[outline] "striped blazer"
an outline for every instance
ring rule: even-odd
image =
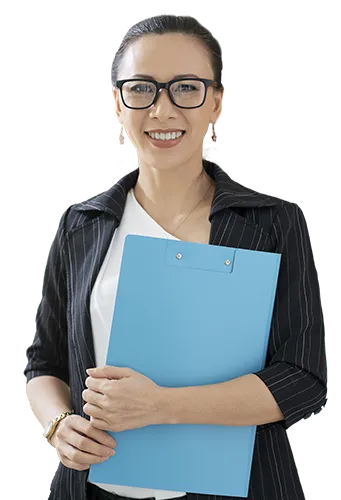
[[[248,497],[251,500],[305,500],[304,494],[286,430],[294,424],[319,412],[327,402],[327,373],[323,317],[318,280],[306,220],[300,207],[295,203],[257,192],[234,181],[216,163],[203,159],[203,167],[217,184],[209,215],[211,225],[209,244],[282,253],[265,367],[256,373],[272,393],[284,416],[283,420],[257,426]],[[90,294],[114,233],[122,218],[128,191],[136,184],[140,172],[136,169],[125,176],[106,191],[87,200],[68,207],[61,217],[47,260],[42,289],[42,298],[36,314],[36,330],[32,344],[27,349],[26,382],[37,376],[50,375],[60,378],[68,384],[71,390],[72,408],[84,418],[91,419],[83,411],[82,392],[85,388],[86,369],[95,366],[94,348],[89,308]],[[53,478],[49,500],[87,500],[86,483],[89,470],[79,471],[66,467],[60,462]],[[217,500],[214,495],[205,495],[188,492],[188,500]],[[227,495],[226,499],[239,499]]]

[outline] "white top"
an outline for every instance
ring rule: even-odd
[[[180,240],[168,233],[149,215],[137,201],[132,188],[128,193],[121,223],[115,231],[104,260],[91,293],[90,302],[90,312],[93,336],[96,366],[105,366],[110,335],[112,318],[116,297],[116,293],[125,238],[126,234],[134,234]],[[187,492],[181,492],[165,490],[156,490],[138,487],[115,485],[103,483],[94,483],[99,487],[109,492],[122,496],[141,499],[149,497],[154,497],[158,499],[164,499],[185,496]]]

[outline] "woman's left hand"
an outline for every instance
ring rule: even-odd
[[[84,412],[91,417],[92,424],[99,429],[116,432],[142,427],[153,424],[161,423],[161,416],[163,388],[144,375],[127,367],[118,367],[106,365],[87,370],[89,376],[85,381],[87,388],[81,394],[86,403],[83,408]]]

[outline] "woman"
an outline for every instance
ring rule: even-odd
[[[306,222],[302,211],[297,204],[257,192],[234,181],[216,164],[202,158],[202,145],[209,123],[214,127],[212,139],[216,140],[214,126],[222,110],[223,87],[221,83],[222,58],[220,46],[211,33],[191,17],[179,17],[166,15],[143,20],[128,31],[115,57],[112,67],[112,80],[117,116],[122,126],[120,141],[123,145],[123,125],[137,150],[139,168],[126,175],[108,190],[83,202],[72,205],[63,213],[49,254],[44,278],[43,295],[36,317],[37,328],[33,343],[27,350],[28,363],[24,371],[28,383],[27,390],[32,409],[44,428],[44,435],[56,449],[60,463],[51,485],[50,500],[62,498],[68,500],[134,498],[177,498],[187,496],[189,500],[204,500],[205,495],[181,491],[170,491],[92,483],[88,479],[90,465],[107,459],[116,443],[106,431],[116,432],[160,422],[180,423],[185,417],[179,413],[183,402],[173,393],[127,367],[106,367],[105,362],[120,262],[125,235],[131,233],[218,245],[282,253],[265,369],[230,381],[228,398],[222,397],[214,415],[204,413],[208,400],[196,411],[193,404],[188,421],[234,425],[257,425],[257,429],[248,496],[252,500],[305,499],[286,431],[291,425],[320,411],[327,401],[327,372],[324,342],[324,328],[318,281]],[[119,380],[120,391],[114,394],[111,379]],[[196,399],[213,397],[208,391]],[[93,373],[85,371],[95,366]]]

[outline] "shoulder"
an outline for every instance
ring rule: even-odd
[[[273,223],[275,225],[280,225],[288,230],[299,221],[299,219],[304,218],[303,210],[301,208],[296,202],[294,202],[283,200],[283,203],[279,206],[274,218]]]
[[[74,232],[83,227],[85,224],[93,222],[97,218],[106,215],[103,211],[94,205],[93,210],[81,211],[79,209],[80,203],[74,203],[65,209],[60,217],[57,231],[62,240],[65,240],[69,234]]]
[[[256,190],[233,181],[233,191],[240,193],[236,203],[229,207],[232,211],[248,220],[248,221],[258,225],[264,230],[270,233],[280,232],[283,239],[290,229],[296,224],[298,220],[304,218],[303,212],[300,206],[295,202],[291,200],[275,196],[265,192]]]
[[[262,191],[256,190],[250,187],[246,186],[231,179],[230,185],[230,189],[233,188],[234,193],[238,193],[241,199],[245,198],[245,207],[264,209],[265,212],[267,208],[271,208],[273,213],[276,215],[281,213],[283,209],[292,210],[296,203],[287,199],[281,198],[271,194]],[[239,203],[236,204],[239,206]]]

